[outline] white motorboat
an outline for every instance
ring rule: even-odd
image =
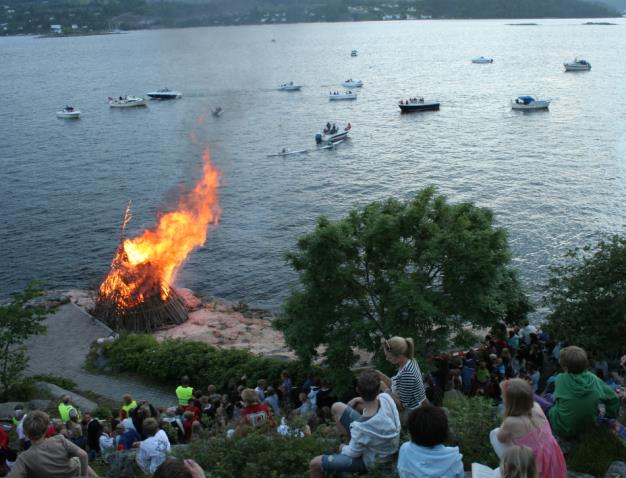
[[[351,51],[351,57],[355,57],[358,56],[358,51],[355,49]]]
[[[566,72],[571,71],[591,71],[591,65],[587,60],[575,58],[573,62],[564,63],[565,70]]]
[[[155,91],[146,93],[149,98],[154,99],[164,100],[175,99],[182,97],[181,92],[169,90],[168,88],[164,88]]]
[[[120,108],[141,107],[146,106],[146,102],[143,98],[134,96],[121,96],[117,98],[109,98],[109,106],[113,108]]]
[[[359,80],[349,79],[343,82],[342,81],[342,86],[348,88],[355,88],[362,87],[363,85],[363,81]]]
[[[494,62],[493,58],[486,57],[482,56],[479,57],[475,58],[474,57],[471,61],[476,64],[489,64]]]
[[[315,139],[317,144],[327,144],[334,143],[346,139],[352,128],[351,123],[348,123],[345,128],[342,129],[334,124],[331,125],[329,121],[321,132],[316,134]]]
[[[330,92],[329,95],[329,100],[331,101],[352,100],[356,100],[357,98],[357,94],[351,91],[345,91],[342,93],[337,91],[335,92]]]
[[[57,111],[56,115],[58,118],[69,119],[78,119],[80,116],[81,112],[73,107],[68,105],[63,108],[63,110]]]
[[[292,82],[281,84],[278,89],[282,91],[298,91],[303,87],[300,85],[294,84],[293,80]]]
[[[538,100],[531,96],[527,95],[523,95],[518,97],[514,100],[511,101],[511,106],[513,110],[539,110],[548,109],[550,104],[551,100]]]

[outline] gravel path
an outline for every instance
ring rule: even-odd
[[[91,344],[95,339],[110,336],[110,330],[74,304],[65,304],[45,320],[48,330],[46,335],[31,337],[26,344],[30,358],[27,374],[52,374],[72,379],[77,385],[79,390],[87,390],[119,402],[123,394],[128,393],[135,399],[145,399],[157,407],[175,405],[176,401],[174,390],[169,391],[162,388],[145,385],[122,376],[117,377],[88,373],[82,369]]]

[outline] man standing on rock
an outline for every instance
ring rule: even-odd
[[[185,407],[188,405],[189,401],[193,396],[193,387],[190,386],[190,381],[188,376],[183,376],[181,379],[181,384],[176,389],[176,394],[178,401],[179,405]]]
[[[61,402],[58,407],[60,417],[64,424],[70,420],[71,414],[70,415],[71,410],[75,410],[78,414],[78,410],[74,406],[70,404],[71,397],[68,395],[64,395]]]

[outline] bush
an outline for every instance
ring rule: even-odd
[[[37,389],[34,382],[31,378],[27,378],[13,384],[7,391],[6,395],[11,401],[26,402],[38,398],[42,398],[41,395],[42,395]]]
[[[603,477],[610,465],[614,461],[626,461],[626,449],[618,438],[610,431],[604,428],[591,430],[582,436],[580,442],[576,445],[573,453],[567,457],[567,461],[568,469],[574,470],[580,473],[587,473],[597,477]]]
[[[188,375],[195,386],[214,384],[221,390],[234,380],[238,381],[245,376],[244,382],[248,385],[255,385],[258,379],[263,378],[269,381],[278,380],[283,369],[288,370],[294,383],[299,383],[304,380],[307,371],[300,362],[288,362],[262,357],[243,350],[221,350],[204,343],[179,340],[167,340],[160,342],[150,335],[129,334],[121,337],[117,340],[103,345],[103,351],[109,366],[114,372],[135,372],[153,380],[172,385],[177,384],[183,375]]]
[[[449,409],[449,419],[452,443],[460,448],[465,469],[470,470],[473,462],[484,464],[493,467],[498,467],[498,459],[490,444],[489,437],[490,431],[499,425],[492,401],[481,397],[468,397],[467,399],[446,401],[443,405]]]
[[[222,436],[210,437],[203,436],[193,441],[189,449],[179,452],[181,457],[194,459],[208,472],[207,476],[211,478],[230,478],[235,476],[279,478],[284,477],[303,477],[308,476],[308,463],[315,456],[336,450],[339,444],[337,439],[328,438],[320,433],[302,438],[290,437],[284,437],[279,435],[250,433],[246,436],[229,439]]]

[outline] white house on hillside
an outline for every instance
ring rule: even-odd
[[[57,24],[52,24],[54,25],[50,25],[50,29],[52,33],[57,34],[62,34],[63,32],[62,26]]]

